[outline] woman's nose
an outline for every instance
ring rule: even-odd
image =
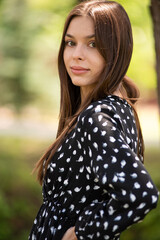
[[[84,58],[84,47],[82,45],[79,45],[75,46],[73,54],[73,59],[83,60]]]

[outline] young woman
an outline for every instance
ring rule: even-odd
[[[38,178],[43,187],[43,203],[34,222],[29,238],[33,240],[80,240],[97,239],[116,240],[120,238],[120,234],[129,226],[142,220],[149,211],[157,206],[158,192],[143,164],[143,141],[138,118],[134,105],[138,97],[138,91],[133,83],[125,76],[130,62],[133,47],[131,26],[127,15],[122,6],[115,2],[99,0],[83,2],[74,8],[70,13],[65,24],[58,59],[61,88],[61,96],[60,117],[57,138],[37,164]]]

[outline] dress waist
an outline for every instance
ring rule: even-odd
[[[78,216],[78,212],[76,212],[76,211],[73,207],[73,205],[68,205],[68,206],[65,204],[61,203],[57,200],[50,198],[51,199],[47,198],[43,198],[43,202],[42,207],[45,211],[46,208],[47,212],[52,212],[52,214],[58,216],[58,219],[68,220],[71,221],[69,220],[74,220],[74,221],[76,220]]]
[[[78,216],[75,211],[71,211],[71,209],[57,201],[53,200],[55,199],[51,199],[43,198],[43,203],[34,222],[30,235],[29,240],[36,239],[40,240],[49,239],[55,239],[60,240],[68,229],[73,226],[75,226],[76,220]]]

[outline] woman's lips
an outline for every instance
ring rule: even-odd
[[[89,71],[89,69],[78,66],[72,66],[71,69],[72,73],[78,75],[83,74]]]

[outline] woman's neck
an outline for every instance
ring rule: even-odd
[[[86,89],[86,87],[84,92],[84,90],[81,86],[80,90],[81,100],[81,104],[82,106],[85,101],[88,95],[90,94],[91,90],[90,89]],[[112,94],[117,96],[123,98],[124,96],[123,92],[122,92],[120,87],[118,87]]]
[[[117,90],[113,92],[113,95],[115,95],[121,98],[123,98],[123,94],[121,92],[119,88]]]

